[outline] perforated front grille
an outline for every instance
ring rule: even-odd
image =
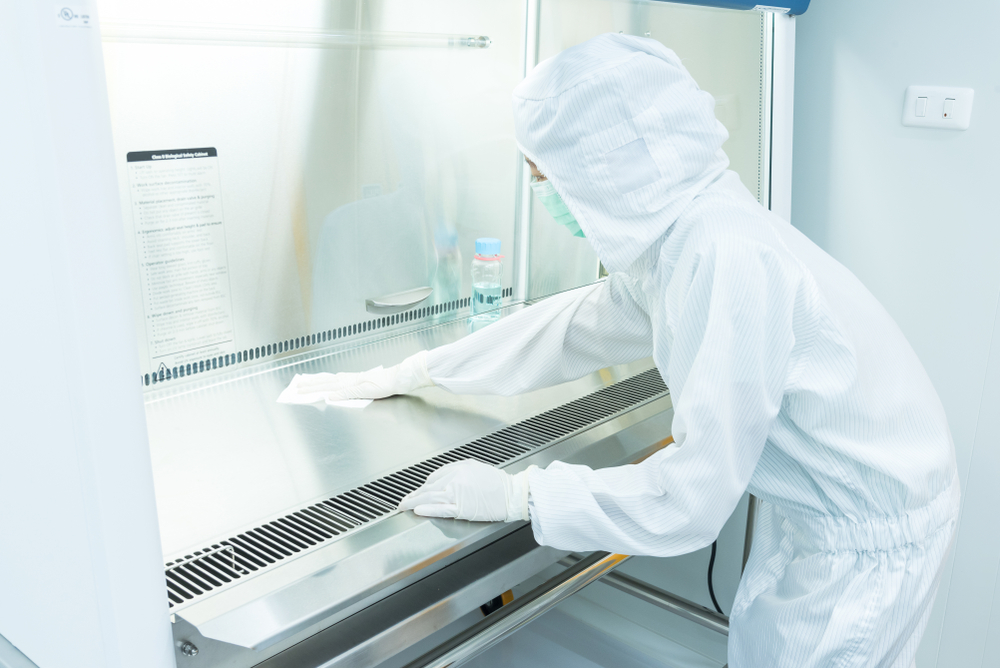
[[[152,373],[146,373],[140,376],[140,383],[149,386],[198,374],[258,361],[289,352],[309,348],[350,337],[362,336],[377,330],[457,311],[470,306],[471,298],[467,298],[421,307],[392,315],[375,318],[345,326],[335,327],[306,335],[249,347],[234,353],[216,356],[168,368],[164,363]],[[502,296],[507,299],[513,295],[513,287],[503,288]]]
[[[450,462],[473,459],[495,466],[503,466],[539,449],[565,439],[660,397],[668,392],[657,370],[651,369],[551,410],[497,431],[439,455],[291,513],[166,564],[166,579],[170,607],[182,605],[288,558],[316,548],[394,513],[399,502],[405,495],[419,487],[433,471]]]

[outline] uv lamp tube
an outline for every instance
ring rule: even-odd
[[[490,47],[491,39],[487,36],[474,36],[459,34],[442,34],[337,30],[320,30],[248,26],[244,27],[200,24],[136,23],[108,21],[100,23],[102,40],[106,42],[136,43],[189,44],[299,48],[391,48],[414,47],[437,48],[468,48],[485,49]]]

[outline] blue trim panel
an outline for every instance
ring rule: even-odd
[[[751,10],[760,5],[785,8],[790,9],[789,14],[794,15],[799,15],[806,12],[810,4],[810,0],[761,0],[758,2],[738,0],[660,0],[685,4],[718,7],[721,8],[743,10]]]

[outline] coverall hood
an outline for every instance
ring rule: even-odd
[[[675,53],[653,39],[605,33],[539,64],[513,92],[515,131],[519,148],[553,183],[608,271],[623,271],[667,231],[694,198],[728,168],[729,160],[721,148],[729,134],[715,118],[713,96],[700,90]]]

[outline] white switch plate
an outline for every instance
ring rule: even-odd
[[[906,91],[904,102],[902,120],[903,126],[959,130],[965,130],[969,128],[975,90],[968,88],[925,86],[909,86]],[[918,98],[927,98],[925,115],[921,118],[916,115]],[[954,99],[952,118],[944,118],[945,99]]]

